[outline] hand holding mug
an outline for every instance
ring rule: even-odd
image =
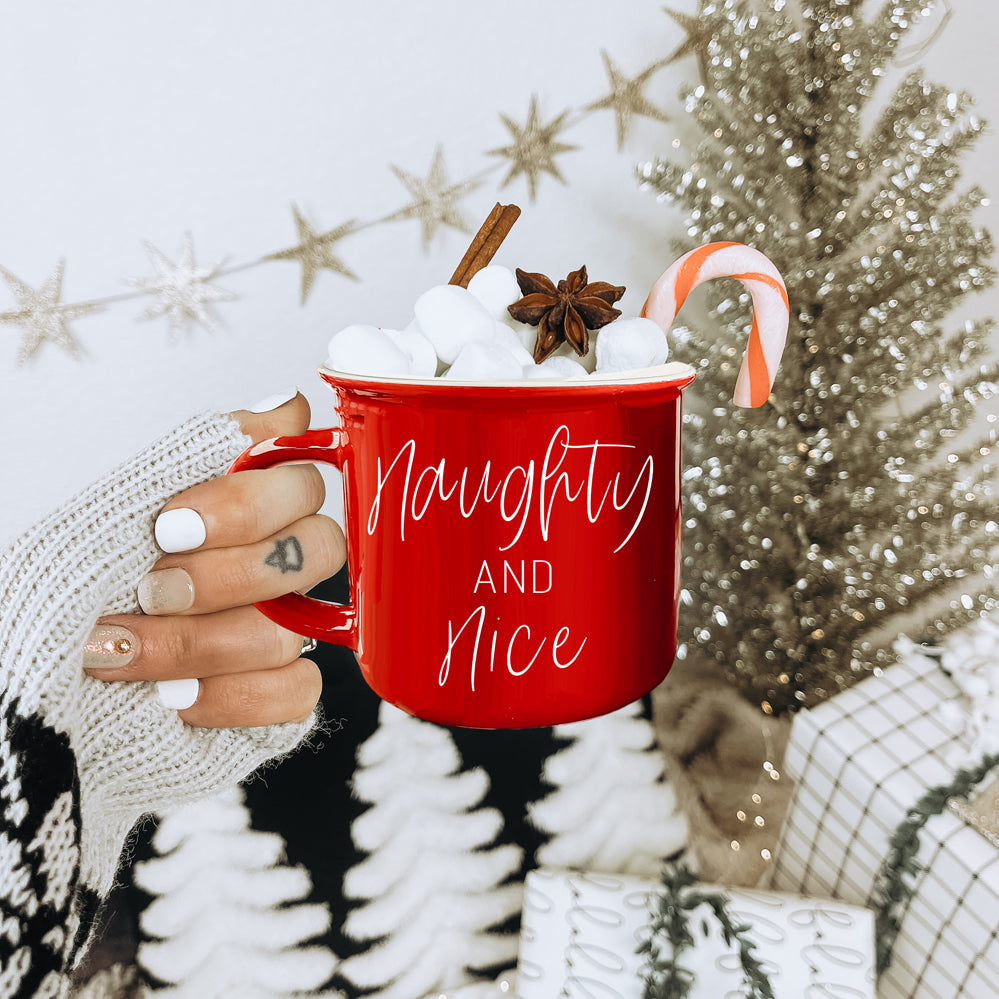
[[[367,683],[383,698],[411,714],[440,724],[488,728],[544,726],[602,714],[633,701],[662,680],[673,661],[677,634],[681,398],[694,369],[678,365],[612,381],[532,382],[529,386],[367,377],[320,368],[320,375],[333,391],[339,426],[261,442],[249,448],[233,463],[234,475],[293,462],[324,461],[342,468],[351,602],[345,605],[323,603],[296,592],[265,601],[260,610],[292,631],[353,649]]]
[[[315,664],[302,657],[303,638],[263,616],[253,605],[295,590],[305,590],[336,573],[346,556],[342,532],[334,521],[318,513],[326,496],[322,477],[313,465],[291,465],[267,470],[249,471],[196,485],[173,498],[156,518],[156,540],[165,553],[137,586],[143,614],[102,617],[88,642],[84,666],[91,675],[104,681],[171,681],[161,688],[168,703],[180,708],[180,718],[192,725],[210,727],[256,726],[303,720],[313,711],[321,691],[321,677]],[[298,395],[269,412],[240,411],[234,415],[253,442],[303,432],[309,424],[309,408],[304,396]]]

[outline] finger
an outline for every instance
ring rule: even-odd
[[[246,520],[254,523],[268,507],[266,484],[273,482],[295,482],[294,478],[271,477],[272,470],[255,473],[236,487],[225,485],[230,477],[223,477],[185,491],[172,498],[157,517],[154,527],[156,541],[165,553],[196,550],[204,545],[223,546],[238,538],[239,543],[266,536],[267,532],[255,534],[249,539],[240,534]],[[310,411],[307,399],[297,392],[285,394],[285,401],[264,412],[238,411],[232,414],[255,443],[268,438],[302,434],[309,426]],[[298,475],[299,489],[306,488],[310,496],[318,495],[320,504],[326,493],[321,475],[314,470]],[[253,496],[255,501],[246,510],[245,518],[240,516],[240,504],[244,492]],[[279,527],[274,521],[282,515],[281,507],[275,505],[270,511],[271,532]],[[301,508],[299,514],[313,512],[318,506],[309,509]],[[282,523],[288,523],[292,518],[286,516]],[[240,473],[235,480],[251,473]],[[262,530],[266,525],[262,522],[257,529]],[[224,518],[223,511],[231,515]]]
[[[192,486],[168,502],[156,519],[155,536],[160,546],[166,553],[227,547],[266,539],[286,525],[317,512],[325,500],[325,482],[316,467],[310,464],[281,465],[272,469],[243,471]]]
[[[152,615],[201,615],[270,599],[294,590],[306,590],[335,574],[345,562],[346,548],[343,533],[337,522],[323,515],[314,515],[300,520],[265,540],[249,545],[166,556],[140,581],[137,591],[139,603],[144,613]]]
[[[254,443],[276,437],[298,435],[308,429],[311,416],[309,404],[304,396],[297,391],[293,394],[287,393],[273,399],[278,400],[289,397],[287,402],[282,402],[275,407],[263,409],[271,400],[265,400],[250,410],[239,410],[232,413],[233,417],[238,420],[244,432],[252,438]]]
[[[299,659],[287,665],[274,669],[201,678],[198,697],[193,706],[179,712],[181,719],[188,724],[200,727],[251,727],[303,721],[309,717],[319,701],[322,685],[320,670],[309,659]]]
[[[103,681],[157,681],[212,676],[269,669],[288,664],[302,655],[303,638],[275,624],[253,607],[241,607],[212,614],[197,616],[158,617],[139,615],[113,615],[100,620],[87,641],[83,667],[92,676]]]

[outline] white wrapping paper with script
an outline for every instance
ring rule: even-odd
[[[968,764],[972,740],[962,720],[968,716],[961,693],[935,661],[911,648],[900,663],[795,718],[783,771],[795,784],[768,886],[775,890],[833,897],[858,905],[877,905],[872,891],[880,866],[889,853],[889,841],[906,814],[929,788],[951,785],[957,770]],[[915,891],[903,910],[900,931],[893,945],[891,964],[878,980],[879,999],[982,999],[999,995],[999,849],[948,809],[929,819],[919,834],[918,875],[904,879]]]
[[[631,876],[547,870],[529,872],[526,880],[517,981],[519,999],[642,999],[644,956],[638,953],[639,943],[647,937],[650,914],[659,883]],[[773,987],[776,999],[874,999],[873,921],[869,911],[841,903],[735,888],[724,889],[733,921],[750,925],[747,935],[756,945],[756,954]],[[724,944],[720,924],[706,905],[688,914],[695,946],[683,952],[679,962],[697,976],[690,999],[727,999],[745,994],[740,985],[743,979],[737,949]]]

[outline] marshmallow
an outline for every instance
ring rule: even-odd
[[[517,333],[504,323],[497,321],[494,326],[493,342],[497,342],[510,351],[522,366],[534,363],[533,356],[523,344]]]
[[[508,306],[519,300],[522,294],[515,276],[508,268],[497,265],[489,265],[476,272],[468,282],[467,288],[493,317],[504,321],[509,319]]]
[[[438,357],[446,363],[453,363],[464,345],[471,341],[490,340],[493,334],[495,320],[477,298],[466,289],[455,285],[439,285],[430,289],[418,298],[414,307],[415,316],[423,335],[431,342]]]
[[[663,364],[668,356],[668,345],[665,332],[659,324],[649,319],[638,317],[617,319],[602,328],[594,349],[596,357],[596,371],[600,373],[621,372]]]
[[[438,359],[432,343],[423,335],[417,322],[413,320],[403,331],[385,330],[383,331],[408,358],[412,375],[421,378],[432,378],[436,375],[438,364]]]
[[[562,343],[550,357],[560,357],[572,360],[582,366],[588,373],[592,373],[596,366],[596,344],[600,331],[591,331],[589,333],[589,349],[585,355],[580,356],[568,342]]]
[[[532,364],[524,367],[523,376],[528,379],[540,379],[544,378],[561,379],[585,378],[589,374],[586,368],[576,360],[569,357],[551,355],[539,364]]]
[[[533,358],[533,355],[537,340],[538,328],[529,324],[516,321],[508,315],[498,321],[514,332],[521,344]]]
[[[514,354],[500,343],[472,340],[463,346],[451,366],[442,377],[448,379],[471,381],[503,381],[520,380],[523,376],[523,366]]]
[[[377,327],[357,324],[346,327],[333,336],[328,347],[328,366],[341,371],[393,377],[406,377],[412,373],[410,360],[385,331]]]

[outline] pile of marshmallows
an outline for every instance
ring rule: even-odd
[[[523,296],[513,273],[505,267],[491,264],[475,273],[466,289],[456,285],[436,285],[416,300],[413,321],[401,331],[352,324],[335,334],[329,344],[328,366],[340,371],[391,377],[435,378],[469,381],[587,378],[590,374],[609,375],[664,364],[668,355],[667,337],[662,327],[651,319],[621,317],[590,334],[590,349],[581,358],[567,342],[539,364],[534,362],[533,354],[538,328],[512,319],[507,308]]]
[[[620,318],[589,335],[595,347],[580,359],[566,343],[539,365],[533,362],[532,350],[537,334],[536,328],[514,321],[506,309],[521,297],[517,280],[507,268],[495,266],[484,267],[470,279],[467,290],[455,285],[435,286],[416,301],[414,321],[401,332],[366,326],[350,326],[333,336],[329,346],[329,366],[342,371],[391,377],[441,378],[466,381],[548,378],[567,379],[618,375],[663,364],[668,356],[666,333],[691,290],[705,281],[723,277],[736,279],[749,291],[754,308],[748,344],[737,378],[733,399],[738,406],[755,407],[765,404],[772,388],[788,331],[790,313],[786,285],[774,264],[756,249],[737,242],[716,242],[692,250],[675,261],[654,284],[642,308],[642,318]]]

